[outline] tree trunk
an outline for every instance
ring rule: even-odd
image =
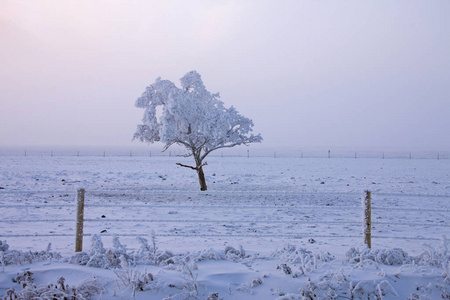
[[[200,186],[200,190],[202,191],[206,191],[207,189],[207,187],[204,173],[202,167],[203,166],[200,166],[197,171],[199,179]]]

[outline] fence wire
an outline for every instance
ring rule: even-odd
[[[302,210],[332,212],[341,211],[336,214],[345,216],[349,211],[356,215],[363,213],[361,206],[349,205],[233,205],[214,204],[206,205],[155,204],[150,200],[145,204],[115,204],[89,203],[89,197],[85,207],[90,208],[129,209],[147,209],[202,210],[211,209],[251,211],[258,210],[269,210],[261,215],[270,214],[270,210],[280,210],[287,212],[304,211]],[[215,219],[211,220],[187,218],[84,218],[85,223],[137,223],[150,224],[154,223],[167,224],[206,224],[220,226],[224,224],[295,225],[344,225],[352,227],[362,226],[362,220],[347,221],[319,220],[287,220],[235,219]],[[351,234],[323,234],[304,232],[267,234],[235,233],[185,233],[181,232],[175,233],[161,232],[154,234],[159,237],[211,238],[216,237],[271,238],[300,239],[305,237],[326,238],[362,238],[362,233],[357,235]],[[30,217],[28,210],[35,210],[51,208],[73,208],[73,215],[75,211],[75,204],[29,203],[31,204],[1,204],[0,208],[21,209],[27,209],[27,218],[10,219],[3,217],[0,222],[6,224],[35,223],[75,223],[75,218],[38,218]],[[285,192],[231,191],[207,192],[211,195],[243,195],[300,196],[306,196],[311,195],[328,197],[332,195],[350,196],[360,199],[362,195],[350,193],[325,193],[321,194],[307,193]],[[118,194],[128,196],[136,195],[140,196],[145,195],[204,195],[204,193],[187,191],[128,191],[101,191],[97,190],[86,192],[87,197],[92,196],[100,198],[106,195],[113,196]],[[438,223],[381,221],[373,219],[372,225],[404,226],[425,228],[430,227],[450,228],[447,217],[445,222]],[[446,214],[450,213],[450,209],[437,209],[406,207],[379,206],[372,206],[373,211],[409,211]],[[72,227],[71,233],[43,233],[17,234],[0,232],[0,237],[7,238],[16,237],[20,238],[33,237],[74,237],[75,233]],[[450,199],[449,195],[415,195],[376,193],[372,197],[416,197],[430,199]],[[397,236],[374,234],[372,238],[379,239],[425,240],[436,241],[440,238],[417,236]],[[11,191],[7,193],[22,194],[61,193],[65,195],[77,195],[72,191]],[[118,232],[117,234],[109,233],[101,233],[102,236],[145,236],[149,233],[128,233]],[[95,233],[86,233],[82,235],[88,237]]]

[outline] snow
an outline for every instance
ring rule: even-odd
[[[205,173],[209,189],[206,193],[198,191],[197,177],[189,170],[176,166],[176,162],[186,163],[191,159],[179,157],[0,156],[0,236],[2,253],[0,275],[0,298],[12,287],[19,294],[23,287],[12,279],[29,270],[35,281],[28,284],[27,293],[37,290],[65,294],[84,292],[97,299],[344,299],[353,297],[357,299],[439,299],[450,295],[450,287],[448,241],[441,236],[450,237],[450,167],[450,160],[414,159],[378,159],[223,157],[209,157]],[[75,232],[76,190],[81,187],[86,188],[84,256],[74,256]],[[366,190],[372,191],[372,250],[364,248],[362,199]],[[61,290],[58,279],[62,275],[68,288]],[[74,263],[90,261],[91,267]]]

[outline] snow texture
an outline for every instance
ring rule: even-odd
[[[350,159],[213,158],[215,163],[210,165],[210,192],[200,193],[192,190],[193,180],[172,163],[178,158],[70,157],[0,157],[0,169],[2,217],[0,224],[0,297],[26,299],[28,295],[71,298],[76,294],[88,299],[359,299],[446,299],[450,298],[449,218],[449,161],[413,160]],[[85,222],[85,252],[73,253],[74,241],[76,186],[86,187]],[[361,193],[370,187],[372,194],[373,249],[364,248],[361,226]]]

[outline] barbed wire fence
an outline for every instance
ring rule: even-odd
[[[450,158],[450,151],[446,150],[441,151],[421,150],[415,149],[410,151],[404,150],[387,149],[383,150],[350,150],[328,149],[309,150],[257,149],[243,149],[227,149],[223,151],[219,150],[211,153],[209,157],[245,157],[249,158],[254,157],[290,158],[325,158],[329,159],[342,158],[360,159],[367,158],[392,159],[431,159],[444,160]],[[37,149],[10,150],[0,149],[0,156],[49,157],[172,157],[183,156],[188,153],[182,148],[177,148],[172,150],[163,151],[155,149],[150,150],[136,149],[123,149],[119,150],[115,149],[83,149],[79,150],[75,149],[51,150],[53,149],[35,150]]]
[[[450,235],[450,209],[441,203],[448,203],[450,196],[438,195],[373,194],[367,191],[363,194],[347,193],[329,193],[323,194],[288,192],[256,192],[237,191],[207,192],[214,200],[206,197],[202,200],[192,200],[197,197],[202,198],[206,194],[178,191],[150,191],[137,193],[133,191],[86,191],[87,202],[84,201],[84,190],[75,192],[59,191],[10,191],[16,196],[44,193],[61,194],[62,201],[28,200],[26,204],[0,204],[3,216],[0,220],[1,227],[0,238],[61,237],[74,239],[76,251],[82,251],[83,238],[98,234],[105,237],[116,236],[130,237],[147,236],[154,230],[156,237],[174,237],[182,239],[200,238],[207,239],[221,238],[270,239],[300,240],[305,239],[312,243],[317,239],[351,239],[370,246],[380,240],[439,241],[442,235]],[[302,198],[332,199],[337,196],[352,200],[345,202],[352,205],[343,205],[327,200],[320,204],[305,204],[295,199]],[[403,205],[392,200],[400,197],[407,199]],[[367,216],[367,201],[368,197],[370,202],[369,222]],[[183,199],[166,201],[167,195]],[[251,200],[240,202],[232,199],[248,198]],[[418,202],[425,204],[417,207]],[[258,202],[254,199],[265,199]],[[421,217],[416,219],[419,212]],[[436,203],[431,205],[433,199]]]

